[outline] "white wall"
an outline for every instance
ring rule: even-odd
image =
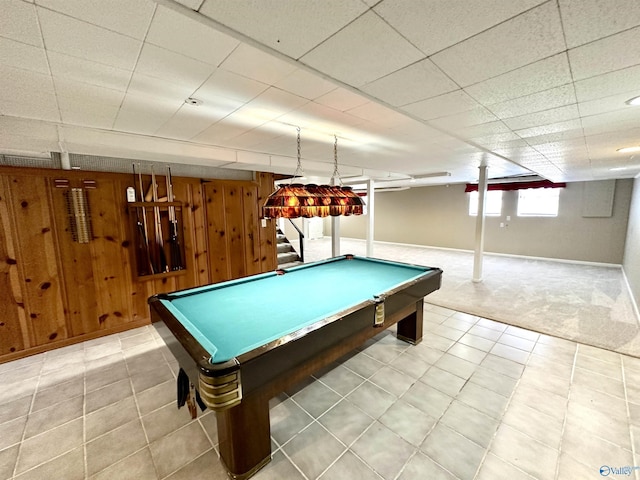
[[[637,305],[640,305],[640,178],[636,178],[634,185],[630,208],[628,226],[624,254],[623,267]]]

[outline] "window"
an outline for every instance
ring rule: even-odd
[[[520,190],[518,198],[517,213],[518,216],[557,216],[559,207],[559,200],[560,188],[537,188],[533,189]]]
[[[485,214],[489,216],[500,216],[502,207],[502,190],[492,190],[487,192],[485,208]],[[469,193],[469,216],[477,216],[478,198],[478,191],[473,191]]]

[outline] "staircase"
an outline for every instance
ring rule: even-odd
[[[278,268],[289,268],[303,263],[300,257],[296,251],[281,230],[277,228],[276,232],[277,244],[277,254]]]

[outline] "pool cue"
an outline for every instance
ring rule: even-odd
[[[146,213],[144,207],[135,207],[136,213],[137,231],[136,254],[138,269],[138,275],[148,275],[154,272],[150,256],[147,234],[147,230]],[[135,164],[132,164],[133,170],[134,194],[135,196],[136,174]],[[142,208],[142,218],[141,220],[140,208]]]
[[[148,248],[149,256],[149,261],[151,268],[151,273],[153,274],[160,273],[159,264],[156,253],[156,250],[152,248]],[[144,200],[144,192],[141,168],[139,163],[138,168],[139,185],[141,198]],[[145,233],[148,232],[148,224],[146,214],[146,207],[143,207],[143,217],[144,229]],[[148,244],[148,237],[146,233],[145,236],[147,239],[147,246]]]
[[[156,245],[159,264],[158,262],[159,269],[158,273],[168,272],[169,268],[164,249],[164,245],[160,211],[159,206],[154,206],[154,221]],[[158,202],[158,195],[156,179],[152,164],[151,169],[153,198],[153,202]]]
[[[184,268],[184,265],[182,261],[181,248],[179,240],[178,227],[175,206],[169,206],[168,213],[169,211],[170,230],[171,228],[169,240],[171,266],[171,270],[180,270]],[[167,198],[168,202],[174,202],[174,198],[171,173],[170,167],[167,167],[166,183],[167,193]]]

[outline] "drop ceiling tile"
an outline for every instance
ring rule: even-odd
[[[171,9],[162,6],[158,6],[145,41],[180,54],[212,65],[217,66],[239,45],[239,41],[223,33],[216,31],[211,27]]]
[[[135,95],[141,95],[152,96],[161,100],[184,100],[190,97],[193,92],[193,88],[187,83],[176,83],[153,76],[146,75],[136,71],[132,76],[126,93],[132,93]]]
[[[320,2],[290,2],[275,0],[238,0],[231,2],[224,0],[206,0],[199,10],[200,13],[254,39],[270,48],[277,50],[293,58],[297,59],[354,20],[368,9],[360,0],[327,0]]]
[[[88,104],[103,105],[101,106],[118,108],[121,104],[124,98],[124,92],[76,81],[68,77],[54,77],[55,91],[58,99],[66,98],[66,108],[70,108],[73,102],[77,103],[81,105]]]
[[[271,155],[276,155],[292,157],[296,157],[297,153],[297,147],[295,138],[290,134],[288,135],[283,135],[263,142],[254,146],[254,150],[256,150]],[[302,157],[305,158],[306,151],[303,143],[302,150]]]
[[[566,53],[561,53],[499,76],[465,88],[467,93],[483,105],[490,105],[568,84],[573,82]]]
[[[301,107],[309,102],[309,100],[273,87],[271,87],[244,105],[241,109],[248,114],[257,118],[263,118],[265,122],[272,120]]]
[[[578,107],[582,116],[596,115],[601,113],[612,112],[618,110],[624,110],[633,108],[637,109],[639,106],[631,106],[626,104],[625,102],[630,99],[640,95],[640,87],[636,87],[636,89],[630,92],[623,93],[585,102],[578,103]]]
[[[59,122],[60,118],[52,81],[49,76],[39,74],[5,66],[0,66],[0,103],[3,114],[13,116]]]
[[[450,0],[443,2],[436,0],[415,0],[408,2],[401,0],[385,0],[374,7],[375,11],[386,21],[427,55],[431,55],[499,24],[543,2],[545,0],[520,0],[507,2],[500,0]]]
[[[240,102],[245,103],[251,100],[267,89],[269,85],[242,76],[222,69],[217,69],[198,89],[194,94],[195,97],[206,102],[209,97],[216,99],[221,96]]]
[[[506,125],[513,130],[520,130],[532,127],[551,124],[579,118],[579,112],[576,104],[564,106],[534,113],[511,118],[503,120]]]
[[[515,133],[524,138],[550,134],[561,132],[567,130],[575,130],[580,129],[582,125],[579,119],[575,119],[566,121],[555,123],[518,130]]]
[[[495,115],[502,119],[505,119],[550,109],[564,106],[576,103],[573,85],[565,85],[504,102],[487,106]]]
[[[15,68],[5,65],[0,65],[0,99],[8,101],[11,100],[19,101],[28,99],[29,96],[41,94],[55,98],[55,93],[51,77],[47,75],[39,74],[25,70]]]
[[[335,84],[318,76],[306,71],[302,69],[296,69],[292,73],[275,84],[276,87],[309,100],[313,100],[328,93],[336,88]]]
[[[510,131],[505,132],[497,133],[490,133],[483,136],[478,136],[470,137],[474,143],[488,149],[492,149],[504,144],[504,143],[514,141],[523,141],[516,134]]]
[[[60,122],[60,117],[56,99],[44,94],[36,94],[25,100],[4,100],[2,104],[2,111],[3,115],[14,116],[48,121],[53,122]]]
[[[554,55],[565,50],[560,17],[555,2],[548,2],[486,31],[432,56],[432,61],[461,86],[467,86],[511,71]]]
[[[358,87],[377,79],[424,58],[424,55],[382,20],[374,12],[368,12],[363,15],[302,57],[300,61],[330,76],[353,86]]]
[[[45,74],[49,74],[49,68],[44,49],[9,39],[0,37],[0,64],[17,68],[34,71],[38,73]]]
[[[225,60],[219,67],[223,69],[237,74],[266,84],[273,85],[293,72],[297,67],[291,63],[276,58],[246,44],[241,43]]]
[[[58,130],[57,126],[48,123],[27,119],[23,119],[12,117],[0,117],[0,132],[13,135],[28,137],[34,135],[38,138],[58,141]]]
[[[203,84],[216,69],[212,65],[190,58],[150,44],[145,44],[139,58],[136,68],[136,73],[139,73],[160,79],[167,82],[181,85],[186,91],[193,92]]]
[[[499,119],[484,107],[478,106],[477,108],[456,114],[431,120],[430,123],[446,130],[455,130],[476,125],[490,123],[494,123]]]
[[[41,48],[43,47],[36,11],[34,6],[18,0],[0,0],[0,11],[3,13],[0,16],[0,36]]]
[[[386,128],[392,128],[404,124],[406,116],[377,103],[369,102],[349,110],[347,113],[362,119],[370,121],[376,124],[384,126]]]
[[[584,138],[584,133],[581,124],[578,127],[576,123],[576,127],[572,129],[560,130],[560,131],[544,133],[527,137],[526,140],[528,144],[533,146],[546,143],[555,142],[571,141],[571,140]]]
[[[383,101],[395,106],[405,105],[429,98],[458,89],[457,85],[445,75],[429,59],[425,59],[365,85],[362,90]]]
[[[475,144],[477,138],[487,139],[487,137],[506,139],[507,138],[513,139],[519,137],[511,132],[507,126],[501,121],[490,121],[486,123],[482,123],[458,129],[455,130],[456,135],[462,138],[473,140]]]
[[[249,130],[258,127],[266,122],[263,118],[259,118],[243,109],[239,109],[196,135],[192,140],[201,143],[205,143],[223,145],[226,141],[244,133]]]
[[[535,150],[546,156],[547,158],[551,158],[555,156],[564,156],[568,158],[571,156],[579,156],[588,157],[588,152],[585,143],[583,139],[576,139],[570,142],[553,143],[539,144],[535,146]]]
[[[406,117],[404,121],[391,129],[392,134],[395,138],[399,138],[406,142],[416,142],[428,139],[435,139],[446,135],[439,131],[427,125],[421,121],[416,120],[412,118]]]
[[[449,93],[401,107],[403,110],[424,120],[429,120],[466,111],[471,110],[480,106],[477,102],[461,89]]]
[[[200,106],[194,106],[187,104],[182,105],[176,114],[160,127],[155,133],[156,135],[187,140],[195,137],[202,132],[243,105],[242,103],[223,97],[208,97],[204,104]]]
[[[569,50],[568,54],[573,74],[575,80],[580,80],[640,64],[640,26],[626,31],[576,48]]]
[[[352,92],[344,88],[337,88],[324,95],[315,99],[315,102],[343,112],[364,104],[369,102],[369,100],[363,96]]]
[[[559,4],[568,48],[573,48],[636,26],[640,23],[640,3],[636,0],[618,0],[613,4],[607,0],[582,0],[578,2],[570,0],[560,0]]]
[[[38,14],[45,44],[47,51],[52,51],[74,56],[127,70],[132,70],[136,62],[141,45],[140,41],[131,38],[66,16],[43,8],[38,8]]]
[[[66,124],[105,129],[111,129],[119,111],[119,105],[115,106],[108,106],[103,104],[89,103],[82,103],[68,97],[58,97],[62,121]]]
[[[129,82],[131,75],[130,71],[121,69],[79,58],[53,52],[47,53],[52,74],[55,78],[61,78],[72,79],[76,81],[122,91],[125,91]]]
[[[312,102],[311,102],[278,118],[278,121],[291,125],[294,125],[303,129],[303,136],[306,136],[305,130],[319,132],[326,136],[330,136],[343,130],[350,127],[354,127],[364,123],[364,119]]]
[[[640,136],[640,128],[638,127],[617,131],[612,133],[598,134],[585,137],[585,140],[590,147],[600,148],[604,145],[614,145],[613,150],[629,145],[638,143],[638,139]]]
[[[37,4],[47,8],[101,27],[138,39],[143,40],[157,4],[151,0],[110,0],[106,2],[102,0],[36,0]]]
[[[620,111],[603,113],[582,118],[582,124],[584,129],[585,135],[596,135],[602,133],[612,133],[620,130],[624,130],[634,128],[640,125],[640,108],[636,108]]]
[[[183,102],[160,101],[149,96],[134,95],[130,93],[127,93],[114,124],[113,129],[125,132],[130,132],[148,135],[152,134],[174,115],[183,104]]]
[[[230,146],[241,149],[257,150],[256,146],[264,142],[276,139],[282,135],[282,125],[274,124],[280,128],[271,129],[269,123],[262,125],[262,126],[246,132],[227,141]],[[270,152],[262,152],[267,154]]]
[[[575,82],[576,96],[579,102],[584,102],[601,98],[624,92],[629,92],[637,89],[640,84],[640,65],[626,68]]]

